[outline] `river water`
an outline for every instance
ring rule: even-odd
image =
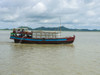
[[[0,75],[100,75],[100,32],[62,32],[62,35],[69,35],[75,34],[76,36],[75,42],[72,44],[36,44],[17,44],[12,41],[14,40],[9,39],[9,35],[11,31],[0,31]]]

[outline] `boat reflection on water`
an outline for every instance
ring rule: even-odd
[[[13,43],[12,42],[13,46],[12,44],[12,48],[15,48],[12,50],[21,50],[19,49],[24,50],[31,50],[29,49],[34,50],[34,49],[37,50],[46,50],[44,49],[48,50],[46,49],[55,50],[63,50],[65,48],[66,49],[70,49],[68,48],[73,49],[76,47],[72,44],[24,44],[16,43],[18,44],[14,43],[16,44]]]

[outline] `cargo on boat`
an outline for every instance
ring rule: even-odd
[[[28,31],[28,30],[24,28],[20,28],[18,29],[13,29],[13,32],[11,32],[10,39],[13,39],[15,43],[26,43],[41,44],[66,44],[73,43],[75,39],[75,35],[74,35],[71,37],[61,37],[61,33],[58,31]]]

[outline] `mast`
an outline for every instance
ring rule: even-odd
[[[61,36],[61,17],[59,18],[60,20],[60,38]]]

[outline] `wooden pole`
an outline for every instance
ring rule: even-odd
[[[61,16],[60,18],[60,38],[61,36]]]

